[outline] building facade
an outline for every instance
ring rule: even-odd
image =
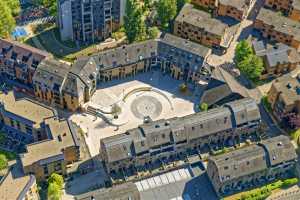
[[[235,32],[236,26],[229,27],[228,25],[215,18],[212,18],[210,14],[195,8],[190,4],[186,4],[182,9],[176,18],[174,22],[174,34],[185,39],[188,39],[192,41],[196,42],[205,46],[219,48],[225,51],[229,46],[234,36]]]
[[[300,73],[298,76],[294,78],[289,75],[286,75],[279,78],[274,81],[268,93],[268,100],[271,105],[274,116],[280,121],[285,117],[285,115],[292,113],[299,114],[300,114]]]
[[[41,62],[36,71],[33,78],[33,83],[34,93],[37,98],[48,104],[73,111],[79,109],[84,103],[88,101],[96,90],[98,70],[94,60],[91,58],[81,58],[75,63],[71,66],[68,65],[53,59],[46,59],[42,62]]]
[[[0,74],[4,75],[10,79],[16,80],[24,84],[31,85],[33,76],[36,69],[40,62],[46,58],[51,57],[48,53],[32,47],[19,43],[19,42],[2,39],[0,39]]]
[[[225,16],[230,17],[238,21],[242,21],[246,16],[248,12],[250,5],[254,1],[248,0],[219,0],[217,5],[217,11],[216,11],[218,16]]]
[[[80,43],[89,43],[97,41],[101,41],[111,36],[112,32],[118,29],[123,22],[123,18],[125,11],[126,0],[62,0],[58,0],[58,19],[60,31],[61,36],[62,40],[70,40],[76,41]]]
[[[292,172],[297,161],[297,156],[294,147],[287,136],[282,135],[269,139],[265,140],[256,144],[252,145],[227,153],[209,158],[207,168],[207,173],[217,194],[220,196],[224,196],[239,192],[249,188],[262,185],[280,178],[288,177],[290,171]]]
[[[212,145],[219,145],[230,144],[242,138],[246,138],[252,133],[256,132],[260,124],[260,113],[257,105],[253,99],[243,99],[237,101],[231,102],[222,107],[182,117],[161,120],[145,123],[137,128],[129,130],[125,133],[105,138],[100,141],[100,154],[105,164],[106,169],[109,174],[114,175],[122,171],[138,169],[145,166],[163,162],[167,163],[171,160],[179,155],[186,154],[195,154],[207,148]]]
[[[261,8],[257,17],[254,23],[254,28],[255,28],[260,31],[263,37],[268,39],[272,41],[274,41],[285,44],[294,48],[299,51],[300,43],[300,27],[299,22],[293,20],[286,17],[282,16],[275,12],[268,9],[262,8]]]
[[[207,65],[206,61],[211,52],[209,48],[203,46],[175,36],[173,35],[167,34],[158,40],[150,40],[143,42],[120,47],[115,49],[102,52],[93,56],[94,59],[99,70],[99,82],[106,82],[115,79],[120,79],[140,73],[150,71],[154,69],[160,69],[163,73],[170,74],[174,79],[183,80],[194,82],[198,81],[205,76],[202,72]]]

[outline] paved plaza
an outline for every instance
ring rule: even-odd
[[[165,119],[175,117],[180,117],[195,113],[195,107],[199,102],[199,97],[190,92],[183,94],[179,92],[179,86],[184,82],[173,79],[168,75],[164,75],[160,71],[156,71],[139,74],[133,78],[129,78],[120,80],[116,80],[106,83],[101,83],[99,87],[93,96],[90,102],[86,105],[103,111],[100,118],[84,113],[76,113],[69,118],[83,129],[82,130],[86,133],[85,138],[91,154],[93,157],[99,153],[100,141],[103,138],[126,132],[128,129],[135,128],[144,122],[145,117],[149,117],[153,120]],[[119,112],[117,117],[110,113],[114,105],[118,105],[121,111]]]

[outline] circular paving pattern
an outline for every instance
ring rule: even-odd
[[[133,101],[131,105],[131,110],[135,117],[140,118],[138,119],[143,119],[148,116],[152,118],[153,119],[157,118],[161,113],[162,111],[162,106],[161,102],[154,97],[150,96],[140,96],[133,100]]]

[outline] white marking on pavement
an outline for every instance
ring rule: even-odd
[[[155,188],[156,187],[156,183],[154,182],[153,178],[149,178],[148,181],[149,184],[151,188]]]
[[[169,184],[168,177],[167,179],[166,174],[162,174],[161,176],[160,174],[160,180],[161,178],[162,182],[164,185]]]
[[[142,180],[141,183],[142,185],[144,190],[148,190],[149,188],[148,182],[146,180]]]
[[[169,183],[171,183],[175,182],[174,176],[173,176],[171,172],[168,172],[166,175],[168,179]]]
[[[156,176],[155,178],[154,176],[154,180],[157,185],[158,186],[162,185],[162,182],[160,178],[158,177],[160,176]]]
[[[140,182],[141,181],[139,181],[135,183],[138,189],[138,191],[143,191],[143,188]]]

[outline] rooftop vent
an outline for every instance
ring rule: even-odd
[[[170,125],[170,121],[166,121],[165,124],[165,126],[169,126]]]
[[[289,83],[285,86],[289,89],[293,88],[292,87],[291,83]]]

